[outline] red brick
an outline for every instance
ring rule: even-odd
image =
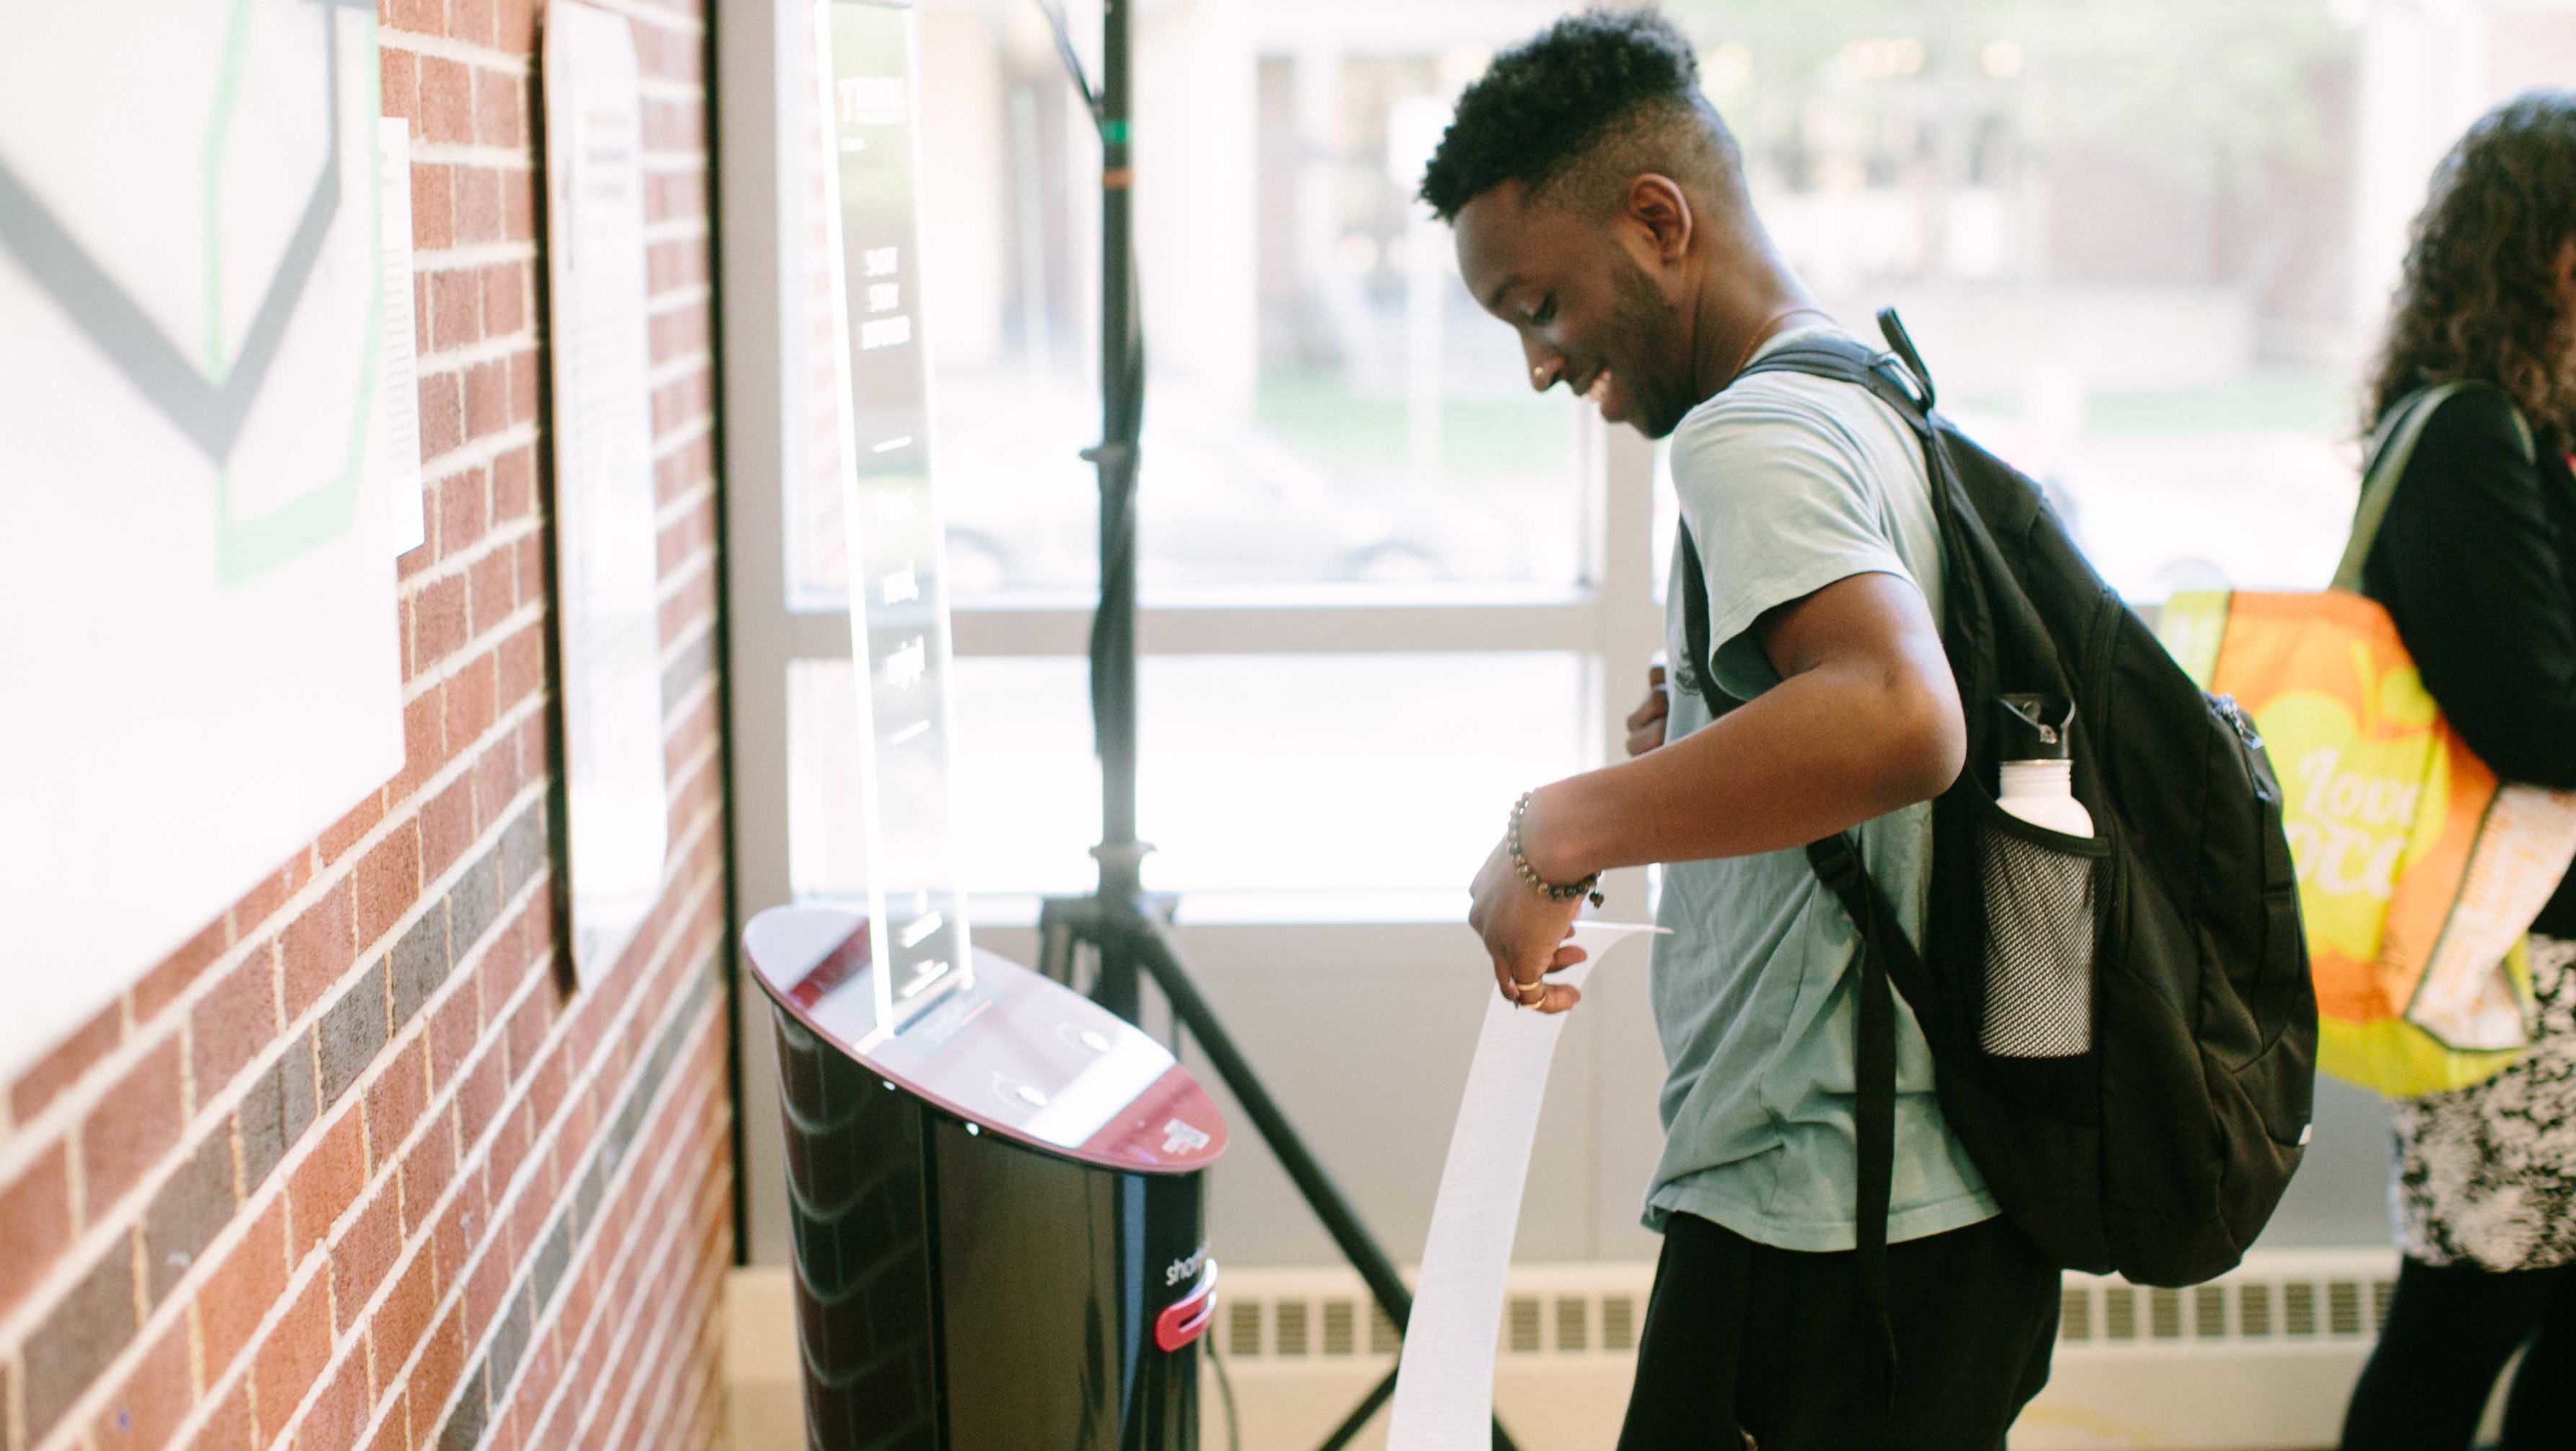
[[[442,164],[415,163],[412,168],[412,211],[415,249],[422,251],[441,251],[453,247],[456,243],[452,168]]]
[[[407,1138],[427,1108],[426,1072],[428,1051],[425,1040],[417,1037],[379,1076],[366,1093],[367,1138],[380,1162]]]
[[[479,272],[473,269],[454,268],[427,273],[433,347],[442,351],[481,342],[484,333]],[[451,547],[442,543],[442,554]]]
[[[444,1087],[455,1078],[479,1038],[479,1014],[474,986],[468,983],[459,986],[435,1011],[429,1031],[433,1081]]]
[[[435,505],[439,519],[441,559],[453,559],[465,553],[486,536],[490,524],[488,470],[479,464],[446,477],[437,484]],[[474,375],[492,364],[484,364],[468,371],[464,384],[471,394]]]
[[[502,642],[497,649],[497,707],[506,710],[536,695],[544,686],[544,626],[533,624],[523,628]]]
[[[242,1241],[235,1245],[198,1293],[195,1304],[205,1351],[204,1361],[209,1379],[219,1378],[272,1305],[282,1295],[287,1277],[285,1250],[286,1200],[273,1198]]]
[[[496,714],[496,677],[494,656],[488,652],[459,671],[442,689],[446,719],[444,727],[447,739],[462,745],[479,739],[493,725]]]
[[[472,45],[489,47],[493,43],[496,20],[495,0],[451,0],[446,33],[453,38]],[[488,78],[491,72],[481,72],[481,76]]]
[[[311,854],[308,849],[298,851],[276,872],[236,903],[229,913],[235,942],[249,938],[313,878]]]
[[[509,416],[512,423],[523,423],[535,420],[539,395],[540,360],[538,353],[532,350],[513,354],[509,360],[510,401]]]
[[[467,609],[466,582],[463,575],[450,575],[431,582],[420,591],[415,602],[415,632],[423,672],[441,665],[470,639],[471,631]],[[441,492],[458,480],[451,479],[438,486]]]
[[[482,69],[476,73],[474,84],[474,103],[477,140],[484,145],[515,147],[521,143],[521,78],[504,72]],[[488,27],[490,0],[456,0],[460,22],[467,7],[479,7],[486,12],[483,18]]]
[[[484,1179],[478,1171],[468,1174],[459,1187],[459,1191],[439,1217],[432,1240],[439,1274],[438,1295],[443,1298],[456,1295],[476,1240],[475,1229],[485,1224],[478,1190]]]
[[[501,174],[491,167],[461,167],[457,174],[457,234],[460,245],[503,241],[508,224]]]
[[[328,1364],[332,1347],[328,1274],[316,1274],[263,1341],[255,1355],[251,1377],[254,1404],[258,1408],[257,1435],[262,1442],[274,1441],[292,1412]]]
[[[513,242],[529,242],[535,240],[534,225],[536,197],[535,172],[521,168],[511,168],[500,173],[504,238]]]
[[[377,1435],[369,1444],[368,1451],[412,1451],[408,1422],[407,1391],[397,1390],[383,1412]],[[389,1365],[386,1370],[389,1375],[392,1369]]]
[[[513,1013],[505,1029],[510,1056],[510,1075],[514,1083],[525,1083],[536,1068],[554,1019],[555,1005],[552,993],[541,987],[530,992]]]
[[[246,1381],[234,1385],[225,1395],[217,1410],[200,1430],[190,1447],[190,1451],[250,1451],[252,1432]]]
[[[539,8],[539,0],[496,0],[496,27],[494,43],[498,49],[511,54],[533,55],[536,45],[535,16]]]
[[[6,1316],[70,1245],[72,1238],[72,1197],[67,1146],[59,1142],[47,1148],[0,1191],[0,1242],[8,1251],[0,1256],[0,1320]]]
[[[491,630],[516,610],[516,562],[511,550],[495,549],[471,566],[469,595],[473,629],[479,635]]]
[[[126,1380],[125,1385],[103,1406],[96,1420],[95,1444],[102,1448],[165,1446],[192,1406],[187,1323],[181,1318],[173,1322]]]
[[[482,280],[486,332],[490,337],[501,338],[519,334],[527,325],[527,309],[525,283],[527,264],[518,262],[494,264],[483,269]]]
[[[472,365],[466,376],[466,418],[469,438],[482,438],[501,431],[509,425],[509,362],[500,358]]]
[[[134,1022],[140,1027],[149,1024],[187,989],[233,941],[227,915],[220,915],[191,940],[162,961],[133,986],[131,1000]]]
[[[416,35],[444,36],[446,32],[444,9],[445,0],[382,0],[383,18],[386,25],[394,31]]]
[[[280,940],[284,1010],[289,1021],[299,1017],[335,982],[346,973],[355,960],[354,895],[350,882],[344,878],[287,927]]]
[[[384,819],[385,810],[381,792],[374,792],[361,801],[340,820],[322,834],[317,845],[322,864],[326,869],[342,857]]]
[[[523,445],[497,457],[493,465],[493,512],[496,522],[523,518],[533,512],[535,503],[534,450],[532,445]]]
[[[297,1430],[293,1451],[357,1451],[370,1420],[369,1365],[365,1346],[353,1345],[332,1375],[324,1392],[317,1398]]]
[[[326,1242],[336,1223],[365,1188],[366,1160],[362,1116],[354,1110],[342,1113],[315,1149],[295,1170],[289,1183],[288,1198],[291,1209],[290,1256],[298,1264],[316,1247]]]
[[[182,1070],[179,1041],[175,1034],[134,1064],[85,1117],[79,1134],[83,1222],[96,1222],[175,1144],[182,1117]]]
[[[355,872],[358,940],[369,945],[379,942],[420,899],[422,882],[419,830],[417,821],[404,823],[390,832],[359,863]]]
[[[419,61],[420,118],[424,139],[437,144],[464,145],[474,141],[474,125],[471,70],[464,63],[440,57],[422,56]]]
[[[431,1336],[426,1350],[414,1370],[407,1387],[411,1446],[426,1449],[435,1445],[446,1407],[464,1368],[465,1339],[462,1329],[462,1307],[451,1310]]]
[[[32,1119],[109,1055],[123,1039],[123,1004],[111,1004],[61,1041],[12,1085],[10,1095],[11,1108],[16,1121],[22,1124]]]
[[[504,1109],[485,1156],[485,1167],[494,1194],[503,1193],[518,1173],[532,1147],[534,1127],[530,1116],[523,1107]]]
[[[354,1326],[360,1314],[393,1267],[404,1241],[399,1226],[399,1195],[394,1185],[386,1184],[332,1246],[331,1262],[337,1330],[344,1335]]]
[[[426,355],[431,349],[431,338],[428,281],[429,274],[416,271],[413,278],[414,297],[413,302],[414,346],[415,356]],[[402,556],[405,561],[415,557],[416,553]]]
[[[475,777],[470,774],[459,778],[420,809],[421,871],[424,882],[433,882],[453,865],[472,842]]]
[[[407,799],[443,765],[446,759],[439,691],[431,688],[404,705],[405,767],[389,789],[394,800]]]
[[[480,1341],[499,1315],[507,1313],[508,1294],[512,1278],[511,1267],[499,1235],[488,1235],[488,1248],[469,1274],[464,1297],[465,1326],[469,1339]]]
[[[518,598],[525,600],[541,600],[546,598],[544,535],[539,534],[523,538],[516,547],[518,558]]]
[[[455,1171],[454,1144],[442,1124],[423,1134],[404,1159],[401,1175],[402,1231],[407,1235],[417,1233],[449,1186]]]
[[[192,1012],[190,1034],[196,1087],[200,1098],[212,1098],[250,1060],[276,1038],[279,1028],[276,1000],[276,969],[273,948],[265,943],[244,958],[196,1002]]]
[[[500,820],[514,800],[522,783],[519,771],[519,751],[514,734],[487,747],[475,768],[474,785],[478,815],[486,823]],[[505,696],[510,688],[510,677],[504,672],[501,689]],[[517,703],[514,697],[501,705],[504,710]]]
[[[452,372],[423,374],[418,381],[421,440],[424,460],[436,459],[461,446],[465,438],[461,388],[457,375]]]
[[[417,60],[411,53],[385,46],[380,52],[382,111],[385,116],[417,119],[420,113],[419,70]]]
[[[370,1332],[377,1360],[387,1377],[408,1358],[426,1332],[437,1301],[435,1254],[426,1242],[416,1249],[397,1277],[393,1287],[371,1321]]]

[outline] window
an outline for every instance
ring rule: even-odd
[[[1459,286],[1447,234],[1410,197],[1456,89],[1537,19],[1424,4],[1199,5],[1148,8],[1136,18],[1137,231],[1151,374],[1142,480],[1143,834],[1164,843],[1148,880],[1185,891],[1249,889],[1262,856],[1227,835],[1261,835],[1284,881],[1318,889],[1455,889],[1455,826],[1422,809],[1384,813],[1385,861],[1341,848],[1332,813],[1199,812],[1257,778],[1365,812],[1347,761],[1403,761],[1422,802],[1504,801],[1522,785],[1602,759],[1654,627],[1674,513],[1668,481],[1624,433],[1612,444],[1572,399],[1529,393],[1516,347]],[[1786,254],[1836,313],[1865,333],[1877,305],[1903,310],[1956,418],[2042,482],[2108,579],[2142,603],[2187,586],[2316,584],[2338,553],[2353,487],[2358,382],[2407,220],[2438,151],[2484,104],[2567,60],[2565,36],[2504,8],[2488,16],[2486,73],[2455,63],[2468,43],[2397,8],[2348,3],[2242,7],[2201,0],[2150,21],[2110,7],[1951,6],[1910,19],[1878,11],[1671,6],[1700,48],[1707,91],[1739,134],[1759,208]],[[1078,451],[1097,437],[1097,140],[1038,6],[927,0],[919,8],[925,235],[936,445],[958,622],[963,729],[1001,754],[961,753],[960,805],[978,889],[1018,893],[1080,884],[1098,807],[1078,668],[1095,565],[1096,481]],[[828,432],[815,435],[785,508],[779,630],[817,700],[845,639]],[[780,700],[794,773],[829,783],[829,716]],[[809,87],[781,87],[782,136],[807,134]],[[1515,748],[1412,754],[1447,730]],[[847,873],[800,860],[794,880],[819,892]],[[1336,700],[1335,710],[1283,708],[1292,686]],[[1098,15],[1076,7],[1070,34],[1089,53]],[[1214,718],[1196,696],[1247,686]],[[1234,755],[1189,746],[1193,731],[1233,741]],[[1493,722],[1515,680],[1536,692]],[[810,344],[810,308],[783,331]]]

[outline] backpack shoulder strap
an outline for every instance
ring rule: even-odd
[[[2393,500],[2394,494],[2430,421],[2445,401],[2476,384],[2456,380],[2427,386],[2401,400],[2380,423],[2371,440],[2368,463],[2350,537],[2329,587],[2358,593],[2366,560]],[[2513,412],[2526,462],[2536,459],[2537,449],[2528,423],[2517,408]]]
[[[1786,344],[1758,357],[1737,375],[1737,379],[1764,373],[1795,372],[1852,384],[1869,390],[1887,404],[1919,432],[1929,432],[1930,389],[1893,354],[1874,351],[1851,339],[1836,337],[1816,337]]]

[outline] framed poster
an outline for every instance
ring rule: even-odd
[[[666,849],[668,806],[661,685],[658,536],[647,367],[649,351],[639,66],[626,19],[580,3],[557,3],[548,8],[543,77],[547,157],[556,599],[563,751],[564,890],[576,974],[587,982],[611,968],[661,894]]]

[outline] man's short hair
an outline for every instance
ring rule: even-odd
[[[1483,76],[1466,89],[1425,173],[1419,196],[1449,222],[1475,197],[1507,181],[1520,181],[1534,197],[1612,208],[1634,176],[1650,171],[1707,184],[1728,200],[1741,192],[1735,142],[1701,91],[1697,58],[1690,44],[1662,14],[1650,8],[1630,11],[1592,10],[1561,19],[1533,39],[1498,56]]]

